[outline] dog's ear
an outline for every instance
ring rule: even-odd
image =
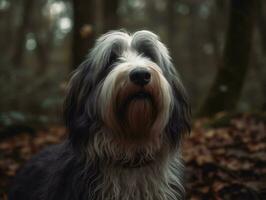
[[[175,146],[180,140],[180,136],[181,138],[183,134],[190,132],[191,128],[191,118],[191,110],[190,105],[186,91],[180,79],[178,74],[172,64],[170,63],[173,66],[168,66],[170,70],[168,80],[170,84],[172,90],[173,98],[173,107],[172,112],[170,116],[169,121],[167,125],[166,130],[167,131],[171,141]]]
[[[89,129],[91,120],[90,121],[91,116],[89,116],[89,111],[87,107],[87,100],[90,95],[93,85],[92,73],[90,71],[91,67],[91,63],[89,59],[88,59],[82,63],[73,74],[70,80],[65,100],[64,105],[63,111],[65,124],[69,131],[69,136],[70,142],[74,145],[80,143],[83,137],[87,137]]]
[[[173,96],[172,103],[172,111],[169,118],[169,121],[166,127],[166,130],[170,138],[170,140],[176,147],[177,142],[180,141],[180,137],[186,133],[189,133],[191,129],[190,119],[191,117],[191,110],[190,105],[186,91],[176,70],[173,64],[167,48],[162,42],[161,43],[158,37],[156,39],[156,45],[155,45],[158,50],[158,56],[157,54],[159,66],[161,66],[164,74],[166,77],[171,87]]]

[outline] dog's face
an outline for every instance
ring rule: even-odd
[[[107,157],[111,160],[136,160],[136,157],[152,157],[163,152],[176,149],[180,140],[180,136],[189,130],[189,110],[184,89],[172,64],[166,48],[159,40],[156,35],[148,31],[139,31],[132,35],[122,32],[111,32],[100,37],[95,46],[90,53],[86,61],[80,65],[70,82],[70,86],[66,101],[65,114],[67,125],[70,130],[70,140],[77,149],[84,149],[89,148],[92,152],[99,157]]]

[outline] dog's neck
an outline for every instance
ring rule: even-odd
[[[180,169],[182,168],[182,164],[180,163],[179,159],[176,158],[172,160],[164,163],[155,163],[146,166],[133,168],[119,167],[118,166],[114,167],[107,166],[103,168],[103,172],[99,180],[101,180],[95,190],[96,200],[104,200],[108,199],[117,200],[179,200],[184,198],[184,189],[181,183],[182,175]],[[177,167],[180,170],[176,170]]]

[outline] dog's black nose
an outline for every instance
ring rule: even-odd
[[[149,83],[151,78],[151,74],[150,73],[147,69],[139,67],[134,69],[130,72],[129,76],[130,78],[130,79],[134,84],[138,85],[143,86]]]

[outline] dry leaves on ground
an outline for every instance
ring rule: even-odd
[[[183,156],[186,167],[188,199],[195,200],[221,199],[228,200],[255,200],[259,199],[266,200],[266,131],[265,118],[261,118],[250,114],[242,114],[231,117],[225,116],[207,120],[205,119],[199,119],[195,121],[191,134],[185,140],[183,147]],[[35,134],[27,133],[20,133],[13,136],[0,140],[0,199],[7,200],[7,193],[10,183],[16,172],[26,161],[39,151],[48,145],[57,143],[63,140],[66,130],[60,126],[56,127],[52,126],[46,130],[38,130]]]
[[[266,131],[265,120],[254,115],[245,114],[241,114],[228,119],[226,124],[217,127],[217,123],[213,123],[213,120],[198,120],[194,123],[194,127],[192,133],[185,141],[183,148],[183,156],[186,164],[188,177],[187,183],[188,199],[198,200],[207,199],[244,200],[255,200],[259,199],[266,200]],[[224,116],[214,120],[216,122],[228,117]],[[206,124],[212,127],[205,128]]]

